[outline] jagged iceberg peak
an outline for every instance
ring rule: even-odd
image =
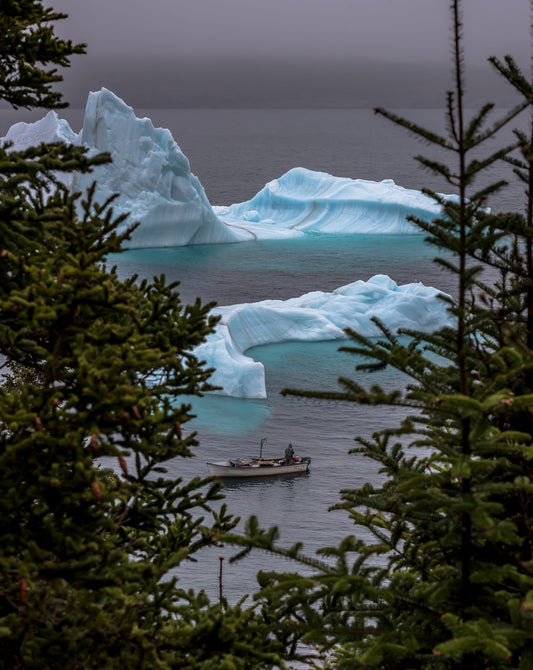
[[[214,313],[222,315],[214,333],[195,350],[195,354],[216,370],[209,381],[223,389],[219,393],[231,396],[249,398],[266,398],[265,372],[262,364],[245,355],[246,351],[254,346],[292,341],[320,341],[342,339],[346,337],[344,330],[348,327],[367,337],[379,336],[381,332],[372,320],[375,316],[393,332],[403,328],[432,332],[451,323],[446,302],[437,298],[441,292],[418,282],[399,286],[386,275],[376,275],[365,282],[360,280],[329,292],[316,291],[286,300],[270,300],[214,308]]]
[[[96,199],[101,202],[114,193],[121,194],[113,205],[116,212],[131,212],[131,217],[122,225],[126,227],[134,221],[142,222],[128,243],[127,247],[167,247],[191,244],[233,242],[242,240],[242,234],[224,225],[214,213],[199,180],[191,172],[189,162],[167,129],[155,128],[149,118],[138,119],[132,108],[106,88],[89,94],[80,141],[94,152],[109,151],[113,163],[100,166],[90,175],[79,175],[74,186],[81,191],[97,180]]]
[[[287,172],[281,177],[270,182],[249,201],[227,207],[214,207],[215,211],[227,224],[243,226],[258,237],[274,237],[306,233],[351,234],[418,234],[420,230],[406,219],[410,215],[431,221],[440,213],[440,207],[436,202],[419,191],[407,189],[397,185],[391,179],[378,182],[334,176],[327,173],[297,167]]]
[[[41,143],[47,143],[62,142],[68,144],[76,144],[78,140],[78,136],[74,132],[66,120],[60,119],[55,111],[49,111],[46,116],[35,122],[31,123],[19,122],[10,127],[4,138],[2,138],[2,144],[8,143],[12,143],[12,149],[18,151],[22,151],[30,147],[39,145]]]
[[[124,230],[137,220],[141,223],[126,246],[131,247],[167,247],[191,244],[234,242],[250,238],[250,234],[227,226],[216,216],[197,177],[192,174],[188,160],[174,140],[169,130],[154,127],[150,119],[136,117],[132,108],[110,91],[104,88],[88,95],[82,132],[77,135],[70,127],[67,121],[59,118],[53,110],[35,123],[16,123],[1,141],[13,143],[13,150],[23,150],[30,146],[60,141],[70,144],[83,144],[93,153],[110,151],[112,163],[96,167],[93,172],[85,175],[77,174],[73,180],[70,174],[60,177],[65,184],[83,192],[96,180],[96,198],[100,203],[117,192],[119,197],[112,203],[116,213],[131,213],[119,230]]]

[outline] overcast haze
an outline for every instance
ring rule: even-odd
[[[279,107],[302,106],[333,107],[387,105],[439,106],[443,101],[442,87],[448,85],[450,44],[449,0],[144,0],[59,0],[49,4],[71,16],[57,25],[60,35],[87,43],[88,55],[73,57],[71,70],[65,73],[65,89],[73,105],[83,105],[88,91],[107,86],[131,104],[146,107],[169,106],[262,106]],[[525,67],[529,67],[529,0],[468,0],[464,1],[465,51],[472,99],[492,99],[504,105],[509,98],[505,88],[486,63],[487,56],[511,53]]]

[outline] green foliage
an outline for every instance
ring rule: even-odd
[[[237,522],[220,503],[220,488],[207,479],[178,477],[180,459],[191,455],[197,444],[195,434],[184,429],[192,414],[186,398],[208,391],[210,373],[192,352],[218,322],[210,313],[211,304],[182,305],[175,283],[167,284],[164,276],[142,281],[135,277],[123,280],[108,265],[108,255],[119,253],[129,233],[118,235],[117,226],[125,218],[113,216],[113,199],[96,204],[93,187],[87,194],[72,193],[63,185],[72,171],[85,171],[110,158],[105,155],[88,158],[83,149],[54,143],[22,151],[0,149],[0,358],[2,371],[11,370],[0,392],[0,668],[124,668],[247,669],[284,667],[283,625],[262,605],[211,603],[204,593],[181,588],[180,566],[233,531]],[[49,88],[58,76],[37,68],[36,63],[66,64],[67,56],[81,49],[56,38],[43,24],[61,17],[36,2],[4,3],[0,15],[0,95],[16,105],[59,104],[61,98]]]
[[[217,319],[208,315],[211,305],[182,306],[175,286],[161,277],[152,281],[122,280],[105,263],[108,254],[118,252],[125,237],[117,235],[110,203],[94,204],[91,191],[83,202],[58,186],[47,198],[43,192],[43,172],[29,179],[23,193],[33,192],[31,202],[8,190],[3,202],[21,223],[21,230],[32,228],[18,251],[7,217],[0,221],[5,247],[0,254],[0,352],[30,373],[21,384],[0,386],[0,547],[0,624],[2,657],[6,667],[124,667],[140,661],[140,667],[269,667],[279,662],[280,645],[269,641],[262,617],[252,608],[211,606],[206,598],[182,591],[174,576],[182,563],[236,524],[223,508],[216,514],[211,505],[220,498],[218,487],[198,478],[188,482],[166,474],[168,461],[191,455],[196,439],[181,428],[190,418],[190,406],[174,399],[205,391],[209,374],[190,351],[213,329]],[[7,154],[6,160],[21,161],[21,155]]]
[[[65,14],[56,12],[51,8],[43,6],[43,2],[36,0],[3,0],[0,12],[0,97],[15,107],[40,107],[57,108],[66,106],[59,93],[53,90],[53,85],[63,79],[57,71],[57,67],[68,67],[70,63],[69,59],[71,55],[85,53],[85,44],[73,45],[70,40],[63,40],[55,35],[53,24],[57,21],[66,18]],[[49,65],[58,66],[47,69]]]

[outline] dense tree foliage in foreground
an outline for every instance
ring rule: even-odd
[[[278,624],[254,607],[209,601],[203,593],[180,589],[179,566],[236,524],[219,503],[220,491],[206,480],[169,477],[164,463],[190,455],[196,439],[181,430],[190,417],[190,405],[175,400],[207,390],[209,374],[191,352],[213,328],[217,320],[209,315],[210,305],[182,305],[175,284],[167,285],[163,276],[150,281],[122,280],[105,263],[110,254],[119,252],[126,235],[119,236],[111,202],[96,204],[91,193],[71,194],[61,181],[73,170],[86,171],[109,157],[102,155],[89,159],[82,149],[54,143],[18,152],[0,149],[0,351],[3,369],[14,372],[0,391],[0,668],[21,668],[260,668],[281,665],[282,644],[271,633]],[[62,17],[33,0],[3,3],[0,15],[0,97],[17,106],[63,106],[62,98],[51,88],[60,76],[45,67],[69,65],[69,57],[84,48],[54,37],[54,21]]]
[[[390,392],[379,387],[363,388],[356,379],[342,378],[337,394],[288,390],[284,393],[366,404],[406,408],[406,417],[399,426],[376,432],[371,439],[358,439],[357,455],[376,460],[384,481],[344,492],[336,508],[348,512],[355,525],[354,535],[321,552],[325,561],[315,577],[263,575],[263,598],[268,597],[284,616],[296,606],[301,614],[295,621],[309,637],[331,653],[334,666],[339,669],[372,668],[386,670],[531,669],[533,660],[533,134],[517,130],[513,144],[494,150],[494,135],[532,104],[532,87],[510,56],[493,64],[520,94],[523,102],[498,121],[489,123],[492,104],[470,116],[466,113],[462,53],[461,1],[451,2],[455,88],[448,95],[445,133],[431,131],[381,109],[380,113],[437,149],[443,160],[418,157],[421,164],[444,180],[443,191],[457,193],[456,201],[428,192],[442,207],[442,215],[433,222],[416,221],[440,252],[436,262],[457,278],[456,293],[449,303],[450,327],[428,335],[418,332],[390,333],[383,327],[379,343],[349,331],[351,342],[342,349],[367,357],[355,370],[379,370],[389,366],[407,374],[411,382],[403,389]],[[486,170],[503,158],[511,162],[527,193],[525,213],[489,214],[486,204],[505,184],[488,180]]]
[[[343,377],[339,393],[287,392],[314,397],[406,408],[402,424],[358,441],[357,454],[377,461],[384,481],[344,492],[338,506],[352,517],[356,531],[315,559],[303,557],[300,546],[277,550],[275,530],[264,532],[250,519],[247,539],[234,534],[235,522],[218,503],[220,492],[207,481],[169,478],[165,463],[189,455],[197,442],[181,428],[191,416],[188,404],[175,400],[208,389],[208,375],[191,352],[216,325],[206,304],[181,305],[175,284],[120,279],[105,259],[122,248],[111,203],[95,203],[91,193],[70,194],[61,175],[89,169],[109,156],[87,157],[82,149],[56,144],[15,152],[0,148],[0,355],[15,373],[0,389],[0,664],[7,668],[264,668],[280,666],[301,636],[331,654],[329,662],[339,669],[430,670],[533,668],[533,121],[526,132],[516,131],[514,143],[491,152],[494,137],[524,109],[533,109],[531,85],[510,57],[492,64],[523,97],[518,107],[490,125],[491,104],[471,116],[465,112],[460,0],[451,0],[455,89],[448,95],[446,133],[433,132],[383,110],[377,111],[449,156],[448,162],[418,157],[458,195],[454,201],[429,193],[442,207],[442,216],[431,223],[416,221],[441,253],[437,262],[458,278],[448,328],[432,334],[384,332],[379,343],[352,332],[346,349],[367,358],[357,369],[378,370],[390,365],[410,376],[406,388],[392,392]],[[52,88],[59,75],[47,65],[63,66],[84,47],[54,37],[53,22],[62,17],[35,0],[4,4],[0,18],[0,96],[15,106],[62,106],[61,97]],[[176,580],[181,563],[221,538],[280,552],[313,567],[314,574],[261,574],[257,608],[209,602],[202,592],[185,591]],[[500,160],[509,160],[527,192],[525,213],[490,214],[485,205],[505,184],[487,181],[485,171]]]

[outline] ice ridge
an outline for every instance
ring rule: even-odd
[[[324,172],[313,171],[300,166],[290,170],[281,177],[270,182],[249,201],[225,207],[214,207],[215,213],[229,225],[237,225],[259,238],[291,236],[307,233],[346,234],[417,234],[421,231],[406,218],[412,216],[428,221],[437,217],[441,207],[432,199],[420,191],[407,189],[397,185],[389,179],[378,182],[334,176]]]
[[[195,349],[195,354],[209,366],[216,369],[210,381],[221,388],[219,394],[245,398],[266,398],[265,368],[244,353],[254,346],[292,341],[322,341],[346,338],[345,329],[349,327],[370,338],[382,334],[371,318],[376,317],[389,329],[395,333],[400,327],[430,332],[449,324],[450,320],[446,302],[436,297],[442,292],[418,282],[399,286],[386,275],[376,275],[365,282],[360,280],[328,292],[316,291],[288,300],[272,300],[219,307],[213,310],[222,317],[215,332],[207,337],[207,341]]]

